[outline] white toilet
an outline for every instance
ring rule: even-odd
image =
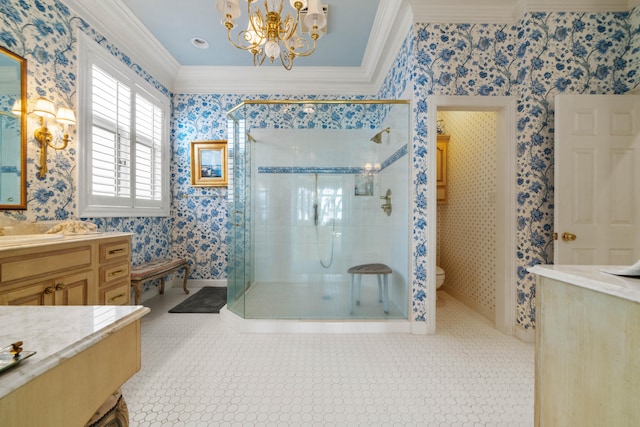
[[[437,266],[436,267],[436,289],[438,289],[444,284],[445,276],[445,272],[441,267]]]

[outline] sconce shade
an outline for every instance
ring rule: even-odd
[[[74,112],[72,109],[65,107],[59,107],[56,117],[56,121],[62,124],[67,125],[76,125],[76,120]]]
[[[310,0],[309,3],[308,12],[304,20],[305,25],[308,27],[310,32],[314,33],[313,27],[316,26],[317,28],[316,33],[322,29],[326,26],[326,17],[323,11],[322,6],[320,0]]]
[[[18,116],[21,115],[22,111],[21,106],[21,100],[19,99],[17,99],[13,105],[11,111],[11,113]]]
[[[36,101],[33,111],[33,113],[39,116],[47,118],[53,118],[56,116],[55,109],[53,102],[47,99],[40,97]]]
[[[239,5],[237,0],[218,0],[216,6],[219,13],[224,17],[228,15],[233,19],[238,18],[241,14]],[[223,18],[223,23],[225,20]]]

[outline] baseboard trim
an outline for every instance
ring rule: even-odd
[[[521,341],[527,343],[535,343],[535,329],[531,328],[527,329],[523,329],[519,327],[515,327],[515,329],[514,336]]]
[[[212,287],[227,287],[227,280],[204,279],[206,280],[187,280],[187,288],[200,288],[209,286]],[[182,279],[172,280],[172,287],[178,288],[182,288]]]
[[[227,280],[187,280],[187,289],[195,289],[208,286],[215,287],[227,287]],[[160,288],[159,284],[151,287],[149,290],[143,291],[141,298],[141,302],[142,302],[159,295]],[[180,278],[176,279],[170,279],[165,282],[165,288],[178,288],[182,289],[183,285],[183,280]],[[133,290],[131,300],[134,301],[133,296]]]

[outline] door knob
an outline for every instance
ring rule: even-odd
[[[577,236],[574,234],[566,232],[564,232],[561,237],[563,241],[572,241],[576,240]]]

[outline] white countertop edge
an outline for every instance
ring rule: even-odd
[[[615,268],[619,266],[587,265],[536,265],[527,268],[528,271],[534,274],[574,285],[613,296],[640,303],[640,279],[614,275],[602,272],[601,269]]]
[[[128,325],[140,319],[145,315],[150,312],[150,308],[143,306],[129,306],[133,311],[124,315],[106,326],[87,335],[82,339],[73,343],[58,351],[43,358],[37,359],[32,358],[24,360],[14,367],[0,374],[0,398],[4,397],[33,379],[41,375],[65,361],[87,349]],[[25,348],[24,351],[37,350],[30,348]],[[92,306],[85,306],[88,308],[94,307]]]
[[[61,238],[46,240],[28,241],[30,240],[22,241],[16,241],[14,242],[0,245],[0,251],[5,251],[28,248],[51,245],[64,244],[64,243],[75,242],[88,241],[97,239],[118,237],[125,236],[130,236],[134,234],[130,232],[92,232],[88,233],[66,234]]]

